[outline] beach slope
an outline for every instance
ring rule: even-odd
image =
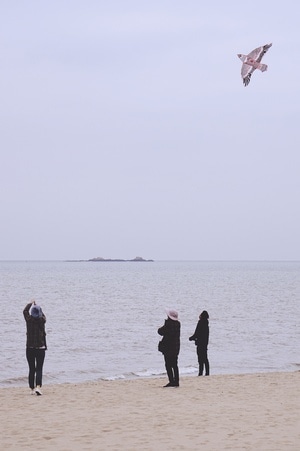
[[[0,414],[1,449],[10,450],[115,450],[218,450],[300,450],[299,396],[300,380],[300,371],[292,373],[270,373],[239,375],[213,375],[209,377],[183,377],[179,388],[161,388],[166,382],[165,378],[113,381],[100,381],[96,383],[51,385],[43,387],[43,396],[30,395],[27,388],[0,388],[1,407]]]

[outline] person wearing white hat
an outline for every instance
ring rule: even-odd
[[[164,337],[163,338],[160,343],[160,349],[164,356],[165,364],[166,369],[169,381],[164,387],[179,387],[179,380],[178,357],[180,349],[180,323],[178,319],[178,312],[175,310],[167,310],[167,315],[168,317],[165,321],[164,325],[158,329],[158,334]]]

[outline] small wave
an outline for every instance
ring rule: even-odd
[[[18,377],[7,379],[1,380],[0,383],[0,387],[21,386],[28,383],[28,377],[24,376],[20,377]]]
[[[155,369],[148,369],[144,370],[131,373],[134,375],[134,376],[144,378],[156,376],[160,376],[164,374],[165,372],[161,370]]]
[[[198,368],[191,366],[187,367],[180,368],[180,374],[185,375],[193,374],[198,372]]]
[[[151,369],[145,369],[140,371],[136,371],[120,375],[101,378],[104,380],[112,380],[125,379],[146,378],[150,378],[164,376],[166,373],[166,371],[161,369],[149,368]],[[197,372],[197,368],[189,366],[190,367],[185,367],[179,368],[180,374],[182,375],[186,375],[193,374]]]
[[[113,381],[118,380],[126,379],[126,376],[122,375],[117,375],[119,376],[110,376],[101,378],[101,380],[109,381]]]

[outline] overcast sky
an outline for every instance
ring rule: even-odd
[[[241,1],[147,0],[56,0],[46,1],[0,0],[0,81],[1,85],[0,120],[0,190],[1,210],[0,233],[0,260],[47,259],[130,258],[140,256],[157,260],[300,260],[300,138],[300,57],[299,4],[294,0],[279,2],[259,0]],[[268,72],[255,72],[248,87],[243,86],[237,53],[248,53],[255,48],[273,42],[272,46],[262,61],[268,65]]]

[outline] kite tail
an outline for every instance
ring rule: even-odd
[[[257,68],[263,72],[267,70],[268,66],[265,64],[259,64]]]

